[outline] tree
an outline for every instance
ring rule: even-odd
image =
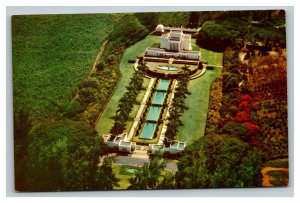
[[[178,166],[178,171],[175,176],[178,188],[208,188],[231,187],[252,187],[260,185],[261,177],[260,171],[262,162],[261,155],[247,144],[239,139],[231,136],[210,135],[201,138],[186,149],[186,151],[183,156],[179,161]]]
[[[158,22],[158,13],[157,13],[151,12],[153,13],[135,13],[135,17],[136,15],[137,17],[142,24],[150,30],[153,30],[157,24]]]
[[[109,40],[116,41],[116,38],[118,41],[118,46],[120,42],[126,46],[128,46],[138,41],[148,33],[148,30],[135,15],[126,15],[126,16],[122,18],[122,20],[118,23],[114,29],[114,32],[110,33]]]
[[[95,177],[94,185],[92,188],[95,190],[112,190],[114,186],[121,186],[118,184],[119,180],[119,179],[115,177],[115,174],[113,173],[112,166],[113,158],[109,157],[110,158],[104,158],[104,160],[101,166],[97,169]]]
[[[183,124],[180,119],[185,109],[187,109],[187,108],[184,101],[187,96],[187,94],[191,94],[188,90],[189,77],[183,77],[185,76],[178,78],[178,84],[176,88],[175,95],[169,113],[170,113],[169,120],[167,126],[166,136],[171,139],[175,139],[174,138],[177,134],[179,126],[182,126]],[[186,76],[189,72],[190,71],[186,65],[182,69]]]
[[[102,154],[104,149],[102,140],[97,135],[96,131],[84,122],[76,122],[66,119],[58,122],[50,123],[42,123],[31,131],[29,136],[30,144],[28,148],[28,155],[26,158],[26,173],[23,175],[27,178],[25,191],[56,191],[67,190],[92,190],[95,183],[95,178],[97,167],[99,161],[98,157]]]
[[[171,173],[162,178],[162,172],[166,166],[166,161],[162,161],[162,160],[158,158],[153,158],[155,159],[151,159],[149,164],[145,163],[142,168],[138,169],[135,174],[135,177],[129,179],[130,184],[132,184],[127,188],[130,189],[153,189],[170,188],[174,187],[174,177]]]
[[[222,26],[223,25],[217,23],[214,21],[206,21],[202,26],[197,38],[196,43],[201,47],[218,52],[222,52],[228,47],[232,45],[233,41],[232,34],[230,30],[226,29],[226,27]]]
[[[21,191],[25,189],[26,187],[26,181],[24,175],[25,172],[26,174],[25,163],[26,163],[25,159],[28,153],[28,137],[33,125],[28,112],[22,109],[18,112],[14,112],[14,155],[15,177],[15,188],[17,191]]]
[[[115,117],[114,118],[114,124],[110,131],[113,134],[119,134],[123,132],[125,128],[126,123],[129,119],[129,115],[133,108],[133,106],[136,102],[136,99],[140,91],[142,90],[143,86],[143,72],[146,67],[146,64],[142,64],[139,66],[139,70],[134,73],[129,82],[128,86],[126,86],[127,91],[122,97],[119,102]]]
[[[226,134],[233,136],[234,136],[241,139],[245,141],[248,141],[250,139],[249,136],[249,132],[247,126],[245,124],[229,121],[221,128],[221,133]]]
[[[192,12],[190,13],[189,22],[189,26],[193,28],[198,27],[199,25],[199,20],[201,16],[201,12]]]
[[[237,74],[231,73],[226,73],[228,74],[224,74],[223,81],[223,92],[225,93],[230,92],[234,89],[238,88],[239,80],[239,76]]]
[[[250,120],[250,113],[247,111],[241,111],[237,113],[235,119],[237,122],[245,122]]]

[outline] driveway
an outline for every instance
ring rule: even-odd
[[[137,166],[141,166],[145,164],[143,163],[149,163],[150,160],[147,158],[141,158],[126,156],[118,156],[115,159],[115,163],[117,164],[128,165]],[[168,160],[167,158],[167,164],[166,169],[169,170],[174,173],[177,172],[178,168],[177,167],[177,160]]]

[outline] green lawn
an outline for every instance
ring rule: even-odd
[[[190,81],[189,88],[192,94],[186,99],[186,103],[189,109],[184,112],[182,119],[184,126],[180,127],[178,139],[191,143],[194,140],[204,135],[208,107],[210,86],[211,82],[215,80],[222,72],[222,67],[217,67],[213,70],[209,70],[201,77],[195,80]],[[146,48],[156,42],[159,42],[160,36],[153,36],[149,35],[143,40],[139,42],[127,49],[123,57],[120,65],[120,69],[122,76],[117,86],[113,95],[108,103],[97,124],[96,129],[100,135],[108,133],[113,125],[113,119],[110,117],[114,116],[119,100],[126,91],[125,87],[128,83],[134,71],[133,65],[128,63],[128,59],[135,59],[135,57],[143,54]],[[201,48],[202,60],[208,62],[213,65],[222,65],[222,60],[223,54],[210,51]],[[129,130],[132,122],[129,121],[125,129]],[[136,115],[132,111],[131,116]],[[134,108],[135,112],[139,108]]]
[[[13,16],[12,21],[12,47],[13,81],[14,107],[17,111],[22,108],[28,110],[35,115],[40,115],[51,114],[55,109],[52,102],[59,103],[68,103],[78,84],[86,78],[92,67],[98,53],[99,48],[112,30],[119,17],[114,15],[106,14],[71,15],[39,15]]]
[[[122,167],[122,165],[114,164],[112,165],[113,173],[115,174],[116,178],[120,179],[119,182],[118,182],[120,186],[118,187],[114,187],[114,189],[119,190],[126,189],[130,186],[129,179],[129,178],[134,177],[134,174],[130,175],[120,174],[120,171]]]
[[[114,164],[112,164],[112,168],[113,172],[115,175],[119,180],[118,184],[121,186],[112,188],[115,190],[125,190],[130,186],[129,179],[130,178],[135,176],[134,174],[130,174],[122,172],[123,169],[124,171],[124,168],[132,168],[132,167],[124,165]],[[160,175],[159,180],[162,180],[164,176],[168,173],[172,173],[171,172],[167,170],[163,170],[161,173],[161,177]]]
[[[214,70],[207,70],[205,74],[199,78],[194,80],[190,81],[188,88],[191,93],[186,99],[185,102],[189,109],[185,110],[184,115],[183,113],[182,121],[184,125],[179,128],[179,132],[177,138],[178,139],[187,142],[188,144],[195,140],[204,135],[206,123],[207,115],[209,100],[210,86],[212,81],[214,81],[217,77],[221,75],[222,71],[222,67],[215,67]],[[209,64],[216,65],[222,65],[222,60],[223,54],[210,51],[201,48],[201,55],[203,61],[208,61]]]
[[[121,61],[120,66],[120,70],[122,75],[120,80],[111,98],[101,116],[97,124],[96,125],[96,129],[100,135],[104,134],[109,133],[109,132],[113,125],[113,119],[110,117],[114,116],[117,108],[118,103],[120,99],[126,91],[126,88],[125,88],[128,84],[132,75],[134,72],[133,64],[129,64],[128,61],[130,58],[131,60],[136,58],[136,56],[140,56],[143,55],[147,47],[151,46],[154,42],[159,42],[160,38],[160,36],[151,36],[149,35],[144,39],[138,42],[132,46],[127,49]],[[144,78],[146,79],[144,80],[150,80],[148,79]]]
[[[215,65],[222,66],[223,60],[223,53],[215,52],[202,48],[200,48],[201,56],[201,61],[206,62],[208,62],[209,65]]]

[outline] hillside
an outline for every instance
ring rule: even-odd
[[[53,104],[66,103],[71,99],[76,90],[77,85],[86,78],[95,60],[99,48],[112,30],[114,26],[118,21],[121,15],[101,14],[91,14],[87,15],[42,15],[20,16],[13,16],[12,21],[13,79],[14,107],[17,112],[20,108],[30,111],[31,115],[52,114],[56,111]]]

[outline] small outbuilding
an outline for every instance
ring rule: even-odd
[[[135,151],[136,147],[136,143],[134,142],[128,141],[127,133],[122,133],[124,134],[116,135],[111,134],[107,135],[104,135],[104,141],[107,146],[111,149],[115,151],[123,152],[132,153]]]
[[[157,26],[155,31],[158,32],[164,32],[164,26],[161,24],[157,25]]]

